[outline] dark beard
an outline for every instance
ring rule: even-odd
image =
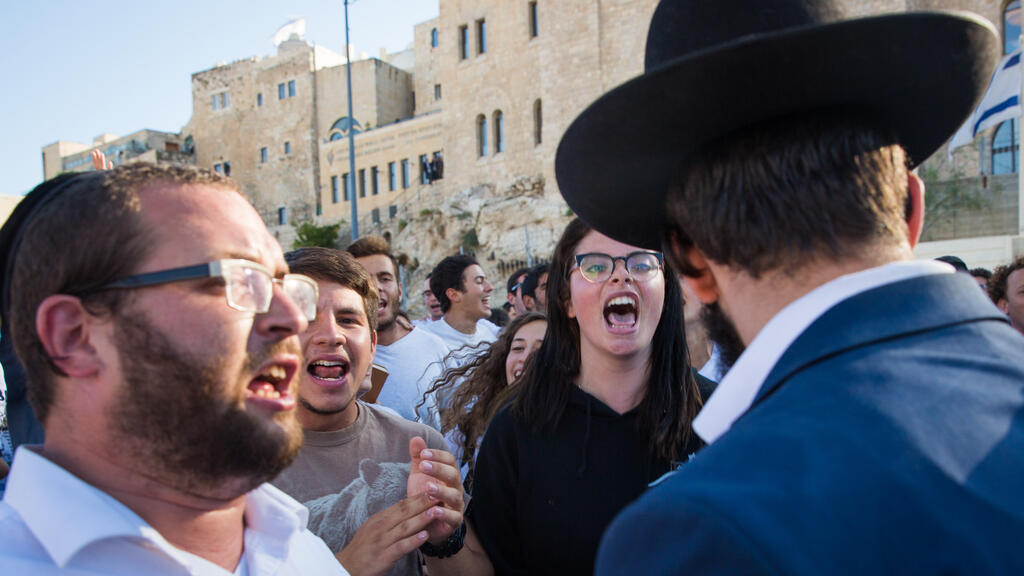
[[[701,318],[707,331],[709,339],[713,341],[718,348],[723,376],[727,373],[745,350],[745,346],[732,321],[722,310],[717,302],[701,306]]]
[[[219,372],[216,357],[203,357],[182,349],[137,315],[127,314],[117,320],[116,338],[124,373],[125,391],[114,411],[113,420],[137,462],[142,462],[145,471],[163,483],[185,492],[196,493],[222,489],[227,481],[241,481],[246,492],[275,477],[295,460],[302,442],[301,430],[293,411],[276,415],[276,422],[246,411],[244,392],[230,389],[242,384]],[[247,374],[276,351],[273,347],[257,358],[248,357]]]

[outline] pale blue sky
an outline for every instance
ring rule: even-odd
[[[0,194],[24,194],[42,180],[41,147],[60,139],[88,143],[101,132],[125,135],[143,128],[177,132],[191,116],[191,74],[222,63],[275,52],[269,38],[281,26],[297,16],[306,18],[306,40],[344,54],[344,5],[342,0],[177,0],[173,2],[141,2],[137,0],[112,0],[95,4],[78,0],[0,0],[0,46],[3,80],[0,92],[0,168],[5,176],[0,181]],[[349,6],[351,42],[357,50],[376,57],[382,47],[392,52],[405,48],[413,39],[413,25],[438,16],[438,0],[358,0]]]

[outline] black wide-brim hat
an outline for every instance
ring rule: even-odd
[[[838,2],[795,0],[662,0],[654,13],[648,34],[644,73],[603,95],[573,120],[558,146],[555,167],[559,188],[570,208],[594,229],[625,243],[660,250],[666,192],[688,158],[703,146],[740,129],[763,122],[813,113],[857,116],[891,132],[916,167],[938,149],[967,118],[983,94],[998,57],[998,34],[987,20],[967,12],[897,13],[847,20]]]

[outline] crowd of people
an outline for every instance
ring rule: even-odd
[[[754,0],[662,0],[651,19],[645,73],[594,101],[565,131],[555,163],[560,191],[576,214],[545,263],[515,271],[505,283],[507,303],[492,307],[493,285],[480,261],[460,253],[435,263],[421,289],[427,316],[409,321],[401,270],[386,239],[369,235],[341,248],[303,248],[284,253],[233,180],[208,170],[141,163],[59,176],[31,190],[0,230],[0,340],[14,452],[0,509],[0,574],[431,574],[1024,574],[1024,499],[1015,486],[1024,469],[1024,256],[994,270],[970,269],[959,258],[913,259],[925,215],[924,184],[913,170],[952,134],[980,96],[996,58],[998,38],[990,24],[964,13],[905,13],[849,19],[830,1],[780,0],[769,9]],[[495,307],[509,315],[509,323],[495,324]]]

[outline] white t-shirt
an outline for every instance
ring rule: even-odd
[[[418,420],[438,429],[440,424],[436,422],[436,411],[431,400],[424,406],[425,410],[417,415],[416,407],[435,380],[441,376],[443,369],[443,360],[448,351],[447,345],[437,336],[421,328],[414,328],[411,332],[389,346],[377,345],[374,361],[388,370],[389,374],[377,400],[378,404],[392,409],[407,420]]]
[[[423,326],[419,329],[426,330],[439,337],[446,345],[449,351],[457,349],[467,345],[475,346],[483,342],[494,342],[497,338],[500,328],[488,320],[482,319],[477,322],[476,329],[473,334],[466,334],[455,329],[448,323],[446,319],[442,319]]]

